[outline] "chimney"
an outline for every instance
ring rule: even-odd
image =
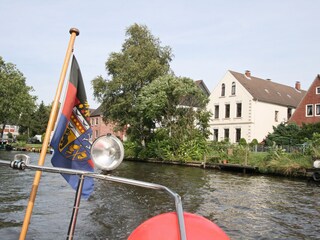
[[[246,78],[251,79],[251,72],[248,70],[246,70],[245,73]]]
[[[301,90],[301,85],[299,81],[296,81],[295,85],[295,89],[299,91]]]

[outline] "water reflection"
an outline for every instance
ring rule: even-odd
[[[305,181],[290,180],[283,178],[243,175],[234,174],[196,168],[133,162],[123,162],[113,175],[162,184],[182,195],[184,210],[202,215],[217,223],[233,239],[319,239],[320,222],[317,220],[320,215],[320,188],[314,185],[307,185]],[[173,198],[164,192],[102,181],[95,181],[95,191],[88,201],[82,200],[77,223],[75,239],[126,239],[130,232],[142,222],[151,217],[164,212],[175,211]],[[74,199],[74,192],[59,175],[43,172],[28,234],[26,239],[62,239],[66,237]],[[20,231],[33,180],[34,172],[30,171],[20,172],[0,167],[0,236],[4,239],[17,239]],[[0,159],[12,159],[12,153],[0,152]],[[30,152],[31,159],[36,162],[40,155]],[[45,163],[50,166],[50,154]]]

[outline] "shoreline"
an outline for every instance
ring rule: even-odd
[[[185,162],[179,161],[167,161],[156,159],[148,159],[128,158],[124,158],[124,161],[133,161],[149,163],[155,163],[162,164],[175,165],[191,167],[196,167],[206,169],[213,169],[223,171],[233,172],[245,174],[273,176],[292,178],[302,179],[310,181],[311,180],[317,182],[313,177],[314,173],[320,173],[320,169],[313,168],[305,169],[300,171],[296,171],[290,174],[286,174],[281,172],[261,172],[258,167],[246,165],[237,164],[223,163],[211,163],[192,161]],[[319,181],[320,184],[320,178]]]
[[[320,169],[313,168],[303,169],[289,173],[282,172],[281,170],[277,171],[267,172],[263,172],[259,170],[259,167],[249,165],[235,164],[228,163],[226,162],[222,163],[218,163],[194,161],[167,161],[153,158],[147,159],[142,159],[130,157],[125,157],[123,161],[132,161],[150,163],[164,164],[181,166],[194,167],[206,169],[213,169],[223,171],[233,172],[245,174],[251,174],[282,177],[291,178],[303,179],[309,181],[320,182]],[[2,150],[5,151],[13,151],[28,152],[41,153],[41,147],[14,147],[10,150]],[[47,154],[52,154],[51,148],[47,148]]]

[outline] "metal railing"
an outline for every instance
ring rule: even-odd
[[[181,240],[186,240],[186,234],[182,203],[181,198],[179,195],[167,187],[157,184],[147,182],[109,175],[105,175],[92,172],[77,170],[63,168],[51,167],[42,166],[29,164],[29,156],[22,154],[17,154],[14,160],[10,161],[0,160],[0,165],[4,165],[9,166],[14,169],[23,170],[27,169],[46,172],[55,173],[74,175],[79,175],[79,182],[77,191],[75,196],[75,200],[73,212],[70,222],[67,239],[73,239],[76,221],[80,203],[82,188],[85,177],[90,177],[102,180],[120,183],[130,185],[151,189],[157,190],[161,190],[167,193],[174,198],[179,227],[180,237]]]

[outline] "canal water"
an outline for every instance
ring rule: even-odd
[[[166,186],[179,194],[182,198],[184,210],[204,216],[217,224],[233,239],[320,239],[320,186],[301,180],[295,180],[278,177],[244,175],[197,168],[125,161],[113,175],[161,184]],[[174,202],[171,197],[164,192],[97,180],[95,184],[95,190],[88,201],[82,199],[75,234],[75,239],[105,239],[109,240],[126,239],[133,230],[141,223],[149,218],[158,214],[175,210]],[[70,219],[74,200],[74,192],[59,174],[43,172],[28,232],[27,239],[66,239]],[[18,171],[0,165],[0,239],[18,239],[22,224],[35,172],[30,170]],[[15,152],[0,151],[0,160],[12,160]],[[28,153],[31,157],[33,164],[37,164],[39,153]],[[51,155],[47,155],[46,165],[51,166],[50,161]]]

